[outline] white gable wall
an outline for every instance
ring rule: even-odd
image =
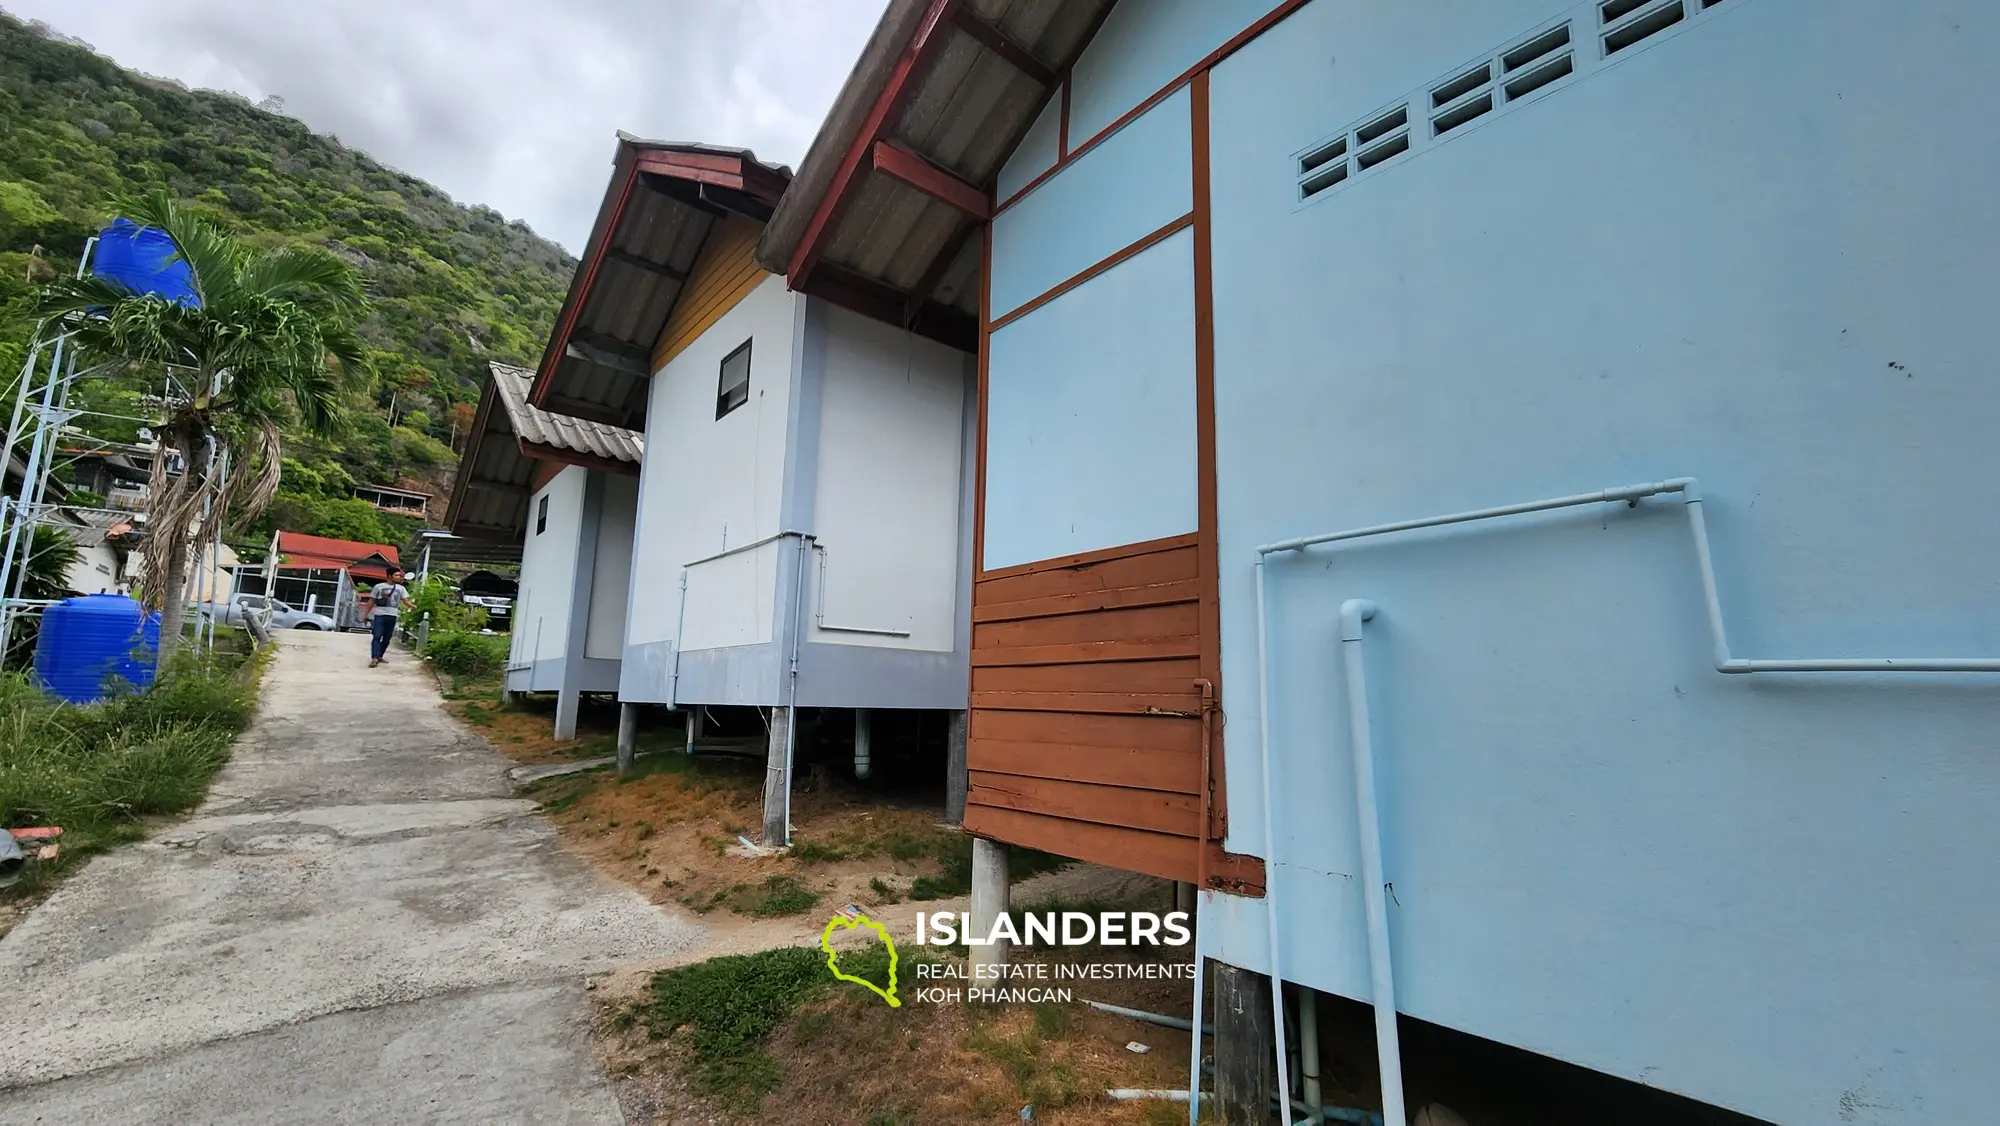
[[[965,399],[968,394],[965,353],[839,308],[828,308],[812,530],[821,549],[808,576],[808,641],[938,651],[954,649]],[[903,637],[857,630],[903,632]]]
[[[568,635],[587,469],[571,466],[563,469],[531,498],[510,649],[510,667],[522,667],[564,656]],[[546,527],[537,532],[537,517],[544,499],[548,502]],[[553,690],[555,683],[534,686]]]
[[[607,474],[604,482],[584,654],[589,659],[619,660],[622,654],[634,547],[634,532],[639,480],[631,476]]]
[[[803,299],[788,291],[781,276],[763,282],[650,380],[646,451],[639,488],[632,591],[625,643],[635,646],[674,641],[680,610],[679,574],[687,564],[779,533],[795,345]],[[689,568],[683,650],[722,648],[772,641],[778,553],[797,550],[796,545],[782,541]],[[720,420],[714,417],[721,360],[746,340],[753,341],[749,401]]]

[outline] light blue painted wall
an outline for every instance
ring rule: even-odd
[[[1293,153],[1561,12],[1562,5],[1462,0],[1414,6],[1320,1],[1218,67],[1213,84],[1218,470],[1231,848],[1262,853],[1251,549],[1271,539],[1683,474],[1702,477],[1725,607],[1739,656],[2000,655],[2000,454],[1991,255],[2000,238],[2000,155],[1986,106],[2000,10],[1967,1],[1726,0],[1678,34],[1303,207],[1295,201]],[[1669,501],[1431,532],[1277,562],[1271,576],[1272,733],[1282,772],[1279,889],[1286,976],[1365,998],[1356,852],[1335,611],[1344,597],[1379,601],[1368,645],[1400,1000],[1413,1015],[1787,1124],[1976,1122],[1991,1119],[2000,1027],[2000,677],[1720,677],[1712,671],[1686,524]],[[1207,909],[1228,960],[1265,969],[1262,903],[1222,897]]]
[[[1130,0],[1115,7],[1072,71],[1070,136],[1073,144],[1081,144],[1184,73],[1197,62],[1275,8],[1278,0]]]
[[[984,567],[990,569],[1190,532],[1198,523],[1193,346],[1192,234],[1185,229],[992,334],[989,355]],[[996,236],[995,262],[1007,252]]]
[[[1059,92],[1052,96],[1016,149],[1003,166],[996,179],[997,199],[1005,200],[1055,164],[1059,156],[1061,99]]]
[[[995,247],[991,273],[991,313],[1000,317],[1192,210],[1190,97],[1184,88],[1083,156],[998,217],[992,225]]]

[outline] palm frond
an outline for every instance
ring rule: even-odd
[[[350,264],[326,252],[307,248],[282,248],[259,255],[247,264],[241,274],[240,289],[245,296],[273,300],[288,300],[346,314],[358,313],[365,301],[361,275]]]

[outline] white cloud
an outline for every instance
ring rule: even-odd
[[[102,0],[87,6],[68,0],[6,0],[8,10],[87,41],[125,66],[200,87],[231,90],[255,100],[280,95],[288,113],[393,167],[430,180],[462,202],[487,204],[577,251],[585,239],[607,178],[616,133],[752,147],[762,159],[797,164],[880,13],[883,0],[301,0],[274,4],[266,0]]]

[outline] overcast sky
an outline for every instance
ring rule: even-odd
[[[284,100],[284,111],[389,165],[432,181],[462,203],[486,203],[577,252],[581,248],[608,178],[617,129],[648,137],[751,147],[762,158],[796,166],[885,4],[883,0],[100,0],[0,0],[8,10],[89,42],[124,66],[204,87]]]

